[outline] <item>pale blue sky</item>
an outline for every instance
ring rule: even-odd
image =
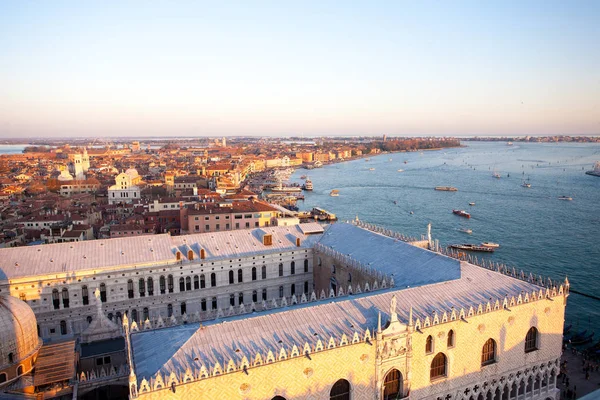
[[[249,135],[341,135],[378,134],[399,135],[600,134],[600,1],[296,1],[226,1],[220,2],[182,1],[0,1],[0,137],[38,136]]]

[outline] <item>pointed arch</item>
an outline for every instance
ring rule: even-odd
[[[492,364],[496,362],[496,351],[497,347],[494,339],[490,338],[485,343],[482,349],[481,362],[481,366],[484,366]]]
[[[444,353],[439,352],[433,359],[431,363],[430,370],[430,379],[432,380],[443,377],[447,376],[447,358]]]
[[[330,400],[350,400],[350,396],[351,388],[350,382],[345,379],[341,379],[336,381],[332,387],[330,391]]]
[[[396,369],[391,369],[386,375],[384,379],[383,394],[383,400],[392,400],[399,399],[403,397],[403,381],[402,374]]]

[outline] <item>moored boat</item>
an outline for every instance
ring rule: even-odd
[[[474,202],[469,202],[470,207],[471,206],[475,206],[476,203]]]
[[[464,228],[460,228],[459,231],[460,231],[467,234],[472,234],[472,229]]]
[[[499,244],[491,242],[482,242],[481,245],[482,246],[493,248],[499,248],[500,246]]]
[[[303,186],[303,190],[308,191],[312,191],[313,189],[313,185],[311,180],[307,177]]]
[[[568,196],[559,196],[558,198],[559,200],[572,201],[573,199],[572,197]]]
[[[339,195],[339,191],[334,189],[334,191],[333,189],[330,193],[330,196],[334,197],[338,197]]]
[[[472,244],[464,243],[466,244],[453,244],[447,247],[449,247],[454,249],[470,251],[485,252],[494,252],[494,248]]]
[[[434,188],[437,191],[454,191],[452,192],[458,191],[458,189],[454,187],[448,186],[438,186]]]
[[[593,170],[584,172],[588,175],[600,177],[600,161],[597,161],[594,166]]]
[[[452,212],[456,215],[467,218],[470,218],[470,214],[463,210],[459,210],[453,209]]]

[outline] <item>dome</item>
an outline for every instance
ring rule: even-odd
[[[134,168],[130,168],[125,171],[125,174],[130,175],[132,177],[137,177],[138,175],[138,171]]]
[[[39,337],[37,331],[37,320],[30,306],[24,302],[14,297],[3,295],[0,298],[0,369],[9,364],[17,363],[30,355],[42,346],[42,341]]]

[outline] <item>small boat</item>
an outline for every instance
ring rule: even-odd
[[[501,175],[499,173],[495,172],[494,172],[492,176],[497,179],[500,179],[501,177]]]
[[[308,191],[312,191],[313,189],[313,185],[311,180],[307,177],[303,186],[303,190]]]
[[[438,186],[434,188],[437,191],[450,191],[454,192],[458,191],[458,189],[454,187],[448,186]]]
[[[395,200],[392,202],[396,205],[397,205],[397,201]]]
[[[307,178],[307,176],[305,175],[300,176],[300,179],[304,179],[303,180]]]
[[[330,193],[330,196],[334,197],[338,197],[339,195],[339,191],[334,189],[334,191],[333,189]]]
[[[404,170],[402,169],[398,169],[397,172],[404,172]]]
[[[581,345],[589,342],[593,340],[594,332],[592,332],[592,333],[586,336],[583,336],[579,338],[575,339],[573,339],[570,341],[571,345]]]
[[[586,171],[585,174],[593,176],[597,176],[600,177],[600,161],[597,161],[594,166],[593,169],[594,170]]]
[[[406,160],[405,159],[404,164],[407,164],[409,162]]]
[[[500,246],[499,244],[491,242],[484,242],[480,245],[483,246],[493,248],[499,248]]]
[[[460,231],[467,234],[472,234],[472,229],[464,228],[460,228],[459,231]]]
[[[481,246],[474,244],[454,244],[447,247],[449,247],[455,249],[470,251],[485,252],[494,252],[495,249],[489,247]]]
[[[369,168],[370,171],[374,171],[376,169],[374,168]]]
[[[453,209],[452,212],[456,215],[467,218],[470,218],[470,214],[463,210],[459,210]]]
[[[559,196],[558,198],[559,200],[572,201],[573,199],[572,197],[568,196]]]
[[[572,325],[573,324],[570,324],[564,328],[563,332],[564,336],[565,334],[569,333],[570,329],[571,331]]]
[[[531,184],[527,182],[524,181],[521,185],[523,187],[527,188],[531,188]]]
[[[474,202],[469,202],[470,207],[471,206],[475,206],[476,203]]]

